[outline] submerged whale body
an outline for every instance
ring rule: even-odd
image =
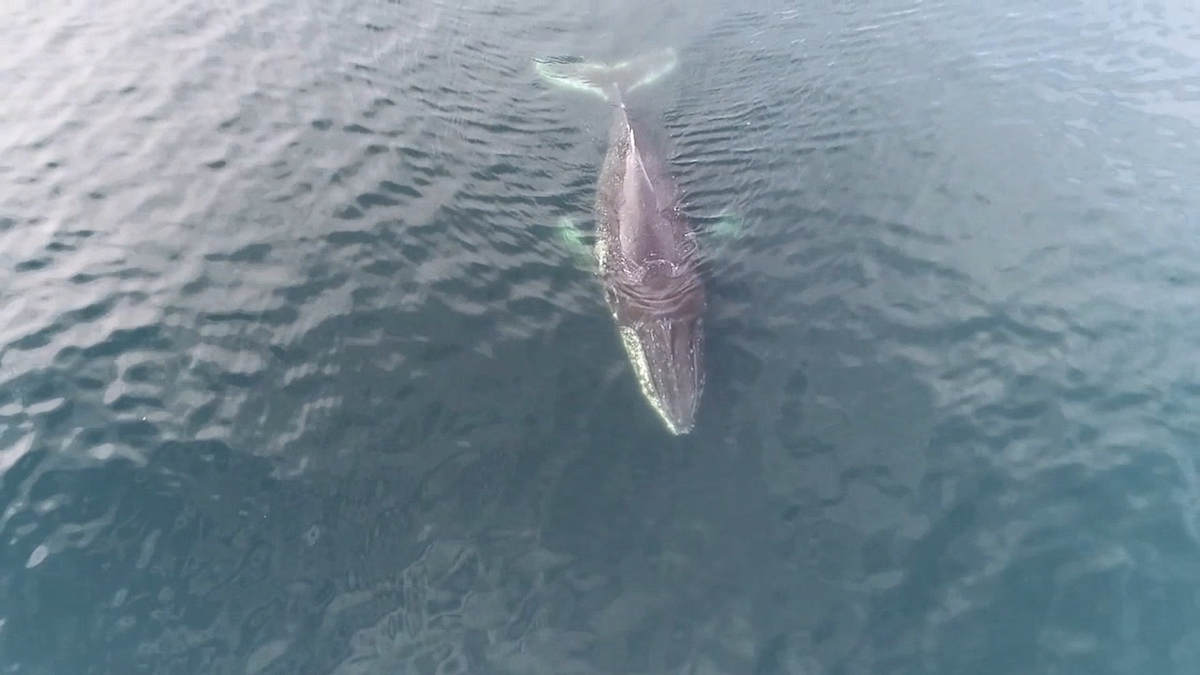
[[[673,434],[691,432],[704,385],[704,322],[705,298],[695,233],[684,216],[679,190],[666,169],[666,162],[654,152],[645,135],[624,104],[628,93],[669,73],[677,65],[674,50],[665,49],[616,64],[585,62],[563,63],[536,61],[538,74],[556,84],[597,95],[612,105],[614,113],[608,148],[599,176],[594,211],[596,232],[594,253],[606,300],[643,395]]]

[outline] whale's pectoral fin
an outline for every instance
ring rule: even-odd
[[[587,254],[587,249],[586,234],[579,228],[574,218],[567,216],[561,216],[557,223],[557,229],[560,241],[575,254]]]
[[[713,218],[700,230],[702,238],[707,241],[708,245],[716,245],[738,239],[744,232],[744,226],[742,216],[731,208],[726,208]]]
[[[730,208],[726,208],[718,216],[712,227],[712,233],[714,237],[724,240],[733,239],[738,237],[743,233],[744,229],[743,219],[740,214]]]
[[[589,270],[594,269],[595,261],[590,249],[589,236],[579,228],[574,218],[564,216],[559,218],[557,225],[559,240],[576,260],[576,264],[582,268]]]

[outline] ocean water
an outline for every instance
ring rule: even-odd
[[[1200,11],[1194,1],[876,0],[801,3],[296,0],[10,0],[0,35],[0,673],[228,675],[680,674],[709,675],[1168,675],[1200,672]],[[617,59],[668,44],[680,55],[676,72],[636,95],[636,112],[657,129],[699,227],[727,208],[742,216],[743,235],[709,247],[708,382],[693,434],[671,437],[640,396],[594,278],[574,264],[554,234],[560,216],[588,217],[610,117],[601,102],[539,82],[530,61],[542,55]]]

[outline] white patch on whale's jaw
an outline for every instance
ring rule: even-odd
[[[619,326],[620,337],[628,356],[640,389],[644,397],[655,411],[668,429],[674,435],[683,435],[691,432],[692,424],[682,428],[674,422],[664,407],[660,397],[656,395],[650,371],[649,363],[635,329],[627,326]]]

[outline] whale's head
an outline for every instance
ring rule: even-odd
[[[674,435],[686,434],[692,430],[704,385],[704,336],[702,315],[678,318],[657,318],[619,327],[622,340],[643,394]]]

